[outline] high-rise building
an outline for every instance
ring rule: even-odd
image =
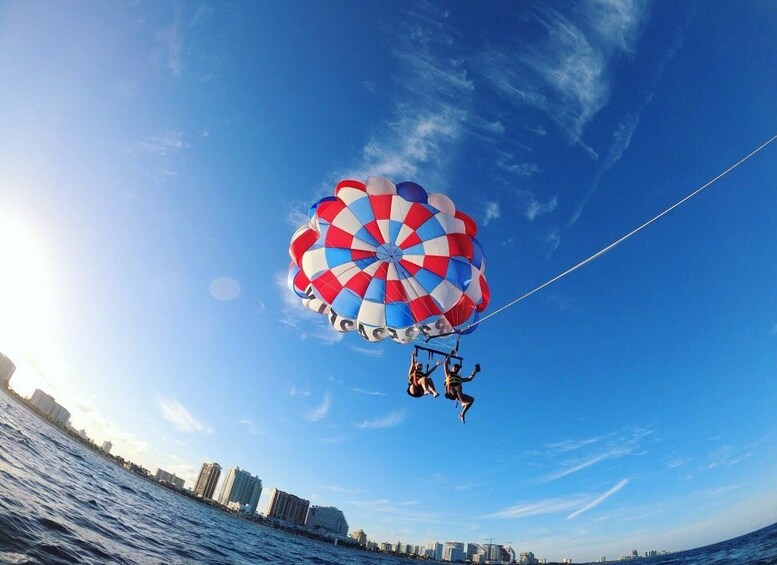
[[[174,474],[168,472],[158,467],[155,477],[157,481],[161,482],[165,482],[173,485],[179,489],[183,489],[184,483],[184,479],[178,477]]]
[[[202,467],[197,480],[194,491],[196,495],[202,498],[212,498],[220,476],[221,468],[218,463],[203,463]]]
[[[58,404],[52,396],[36,388],[30,400],[31,404],[37,408],[42,413],[55,423],[66,425],[70,417],[70,412],[62,406]]]
[[[310,504],[308,500],[303,499],[277,489],[273,489],[268,506],[266,514],[268,516],[300,525],[304,525]]]
[[[7,357],[0,352],[0,387],[8,387],[8,384],[16,368],[13,362]]]
[[[258,503],[262,490],[262,482],[256,475],[252,475],[248,472],[237,467],[229,468],[218,502],[226,507],[231,503],[235,503],[242,507],[246,507],[247,514],[253,515],[256,511]]]
[[[348,534],[348,524],[344,516],[342,511],[334,507],[323,507],[314,505],[309,508],[305,524],[309,529],[322,529],[344,536]]]
[[[110,454],[112,447],[112,442],[110,441],[104,441],[102,444],[101,449],[105,452],[109,454]]]
[[[431,558],[437,561],[441,561],[443,556],[443,544],[436,541],[428,543],[428,548],[432,550]]]
[[[363,547],[367,545],[367,535],[363,530],[359,529],[351,533],[351,537],[356,540],[359,545]]]
[[[474,556],[484,552],[479,544],[471,542],[466,544],[465,549],[466,558],[469,560],[472,560]]]

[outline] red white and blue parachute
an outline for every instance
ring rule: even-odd
[[[481,247],[476,238],[477,226],[470,217],[457,210],[449,197],[440,193],[428,193],[415,182],[403,182],[395,185],[386,178],[372,177],[365,183],[353,180],[343,180],[336,186],[335,195],[321,199],[310,208],[309,221],[293,234],[289,251],[292,259],[288,277],[289,285],[308,308],[327,317],[334,329],[341,332],[357,331],[367,341],[379,341],[388,337],[399,343],[407,343],[418,337],[431,337],[474,329],[478,314],[487,307],[490,294],[484,273],[485,261]]]

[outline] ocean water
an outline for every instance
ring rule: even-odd
[[[237,564],[271,563],[286,564],[391,564],[420,562],[364,552],[290,535],[238,519],[178,495],[117,467],[42,421],[0,391],[0,563],[27,564]],[[638,561],[646,565],[668,565],[777,564],[777,525],[741,537],[704,548]]]

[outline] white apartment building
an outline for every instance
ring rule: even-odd
[[[246,507],[246,512],[251,515],[255,514],[262,489],[262,481],[257,476],[252,474],[237,467],[233,467],[228,470],[222,490],[218,502],[225,506],[232,502],[237,503],[242,507]]]

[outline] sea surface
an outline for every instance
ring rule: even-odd
[[[339,565],[417,563],[421,562],[359,551],[291,535],[239,519],[186,498],[130,473],[101,457],[35,416],[4,393],[0,391],[0,563],[31,564],[242,564],[262,563]],[[733,540],[680,553],[637,560],[644,565],[716,565],[736,563],[766,565],[777,564],[777,529],[775,525]]]

